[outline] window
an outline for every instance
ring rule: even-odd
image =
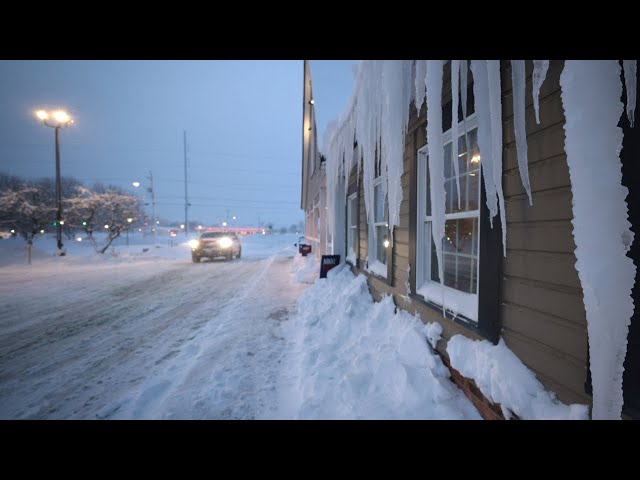
[[[347,255],[346,260],[356,266],[357,254],[357,244],[358,222],[358,211],[357,192],[349,196],[347,200]]]
[[[474,322],[478,321],[478,297],[481,193],[480,156],[477,144],[477,118],[473,115],[467,119],[467,136],[461,123],[459,128],[460,136],[456,139],[451,138],[451,129],[443,134],[444,145],[445,203],[445,235],[442,246],[443,278],[439,277],[437,254],[433,240],[431,227],[433,216],[430,197],[428,159],[428,145],[418,152],[418,180],[417,237],[416,258],[417,266],[416,277],[417,293],[421,295],[429,302],[442,306],[443,298],[446,309],[455,316],[461,316]],[[459,167],[460,201],[459,207],[454,166],[452,160],[457,161]],[[458,158],[452,159],[452,141],[458,141]]]
[[[374,224],[370,228],[369,249],[370,247],[368,270],[382,277],[387,278],[387,269],[388,252],[390,245],[388,227],[388,210],[385,195],[383,195],[383,176],[378,176],[374,181]]]

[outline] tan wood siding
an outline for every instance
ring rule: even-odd
[[[499,312],[503,338],[516,356],[535,372],[539,380],[565,403],[589,403],[591,399],[583,392],[586,375],[587,338],[585,314],[580,285],[575,266],[574,244],[571,221],[573,217],[570,181],[564,148],[564,120],[559,81],[564,62],[552,61],[540,93],[540,125],[535,122],[532,94],[533,61],[526,61],[526,120],[529,176],[533,194],[533,206],[531,206],[520,179],[514,133],[510,62],[503,61],[501,70],[503,121],[503,186],[506,206],[507,232],[507,257],[502,259]],[[410,256],[414,234],[409,230],[410,220],[416,212],[412,210],[410,200],[417,151],[426,144],[426,109],[423,103],[419,116],[412,102],[403,158],[404,172],[401,179],[403,201],[400,206],[400,225],[394,229],[393,286],[388,285],[385,280],[368,275],[372,295],[379,301],[385,293],[391,294],[399,307],[419,316],[423,322],[438,321],[443,327],[442,339],[438,344],[438,351],[446,357],[446,343],[453,335],[460,334],[473,339],[483,340],[476,332],[442,316],[441,312],[407,296],[406,287],[411,269]],[[367,226],[362,184],[361,179],[359,192],[360,210],[360,258],[363,266],[367,253]],[[449,63],[444,68],[443,103],[451,100]],[[501,220],[494,216],[494,225]]]

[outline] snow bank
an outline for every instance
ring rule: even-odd
[[[473,341],[461,335],[455,335],[448,342],[447,349],[452,367],[459,371],[463,376],[474,380],[477,386],[488,399],[501,405],[505,418],[510,418],[510,410],[523,419],[564,419],[589,420],[588,406],[579,404],[565,405],[558,401],[553,394],[545,390],[535,376],[515,355],[506,345],[501,338],[497,346],[487,341]]]
[[[310,254],[306,256],[302,256],[299,252],[295,254],[292,266],[291,271],[296,281],[300,283],[307,283],[312,284],[319,276],[319,265],[314,255]]]
[[[449,371],[432,352],[425,338],[425,327],[419,319],[401,310],[396,311],[392,298],[386,296],[379,304],[373,301],[364,275],[354,276],[349,269],[342,265],[329,271],[327,279],[320,279],[301,296],[298,302],[298,313],[283,330],[291,342],[292,348],[286,364],[291,366],[293,392],[287,397],[296,399],[284,417],[308,419],[481,419],[480,415],[457,387],[449,381]],[[432,338],[438,334],[438,330],[429,330]]]

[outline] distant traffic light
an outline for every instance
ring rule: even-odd
[[[57,220],[55,220],[52,222],[52,226],[57,226]]]

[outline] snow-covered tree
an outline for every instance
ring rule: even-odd
[[[71,226],[84,230],[98,252],[103,253],[107,250],[114,240],[119,237],[121,233],[127,231],[135,221],[144,217],[138,198],[132,195],[112,187],[99,193],[80,186],[76,188],[76,195],[66,200],[65,205],[65,217]],[[108,234],[104,244],[99,245],[93,235],[95,231],[104,231]]]
[[[27,241],[29,262],[31,264],[31,248],[34,237],[45,229],[55,217],[55,204],[52,200],[53,194],[46,187],[27,184],[19,186],[0,192],[0,223],[11,227]]]

